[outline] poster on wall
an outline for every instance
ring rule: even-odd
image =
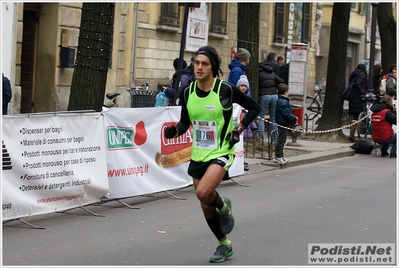
[[[189,7],[189,11],[187,24],[186,42],[186,46],[185,50],[187,51],[196,52],[199,48],[208,44],[208,9],[209,3],[201,2],[200,6],[199,8],[193,7]]]

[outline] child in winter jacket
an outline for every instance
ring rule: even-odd
[[[237,82],[237,87],[245,94],[247,94],[248,93],[249,83],[246,75],[241,75],[239,80]],[[252,138],[252,131],[257,130],[257,127],[254,121],[252,121],[244,130],[243,132],[244,138]],[[244,162],[244,170],[247,171],[249,170],[248,163]],[[243,109],[242,114],[244,118],[246,114],[246,113]]]
[[[278,85],[278,99],[276,105],[276,116],[275,114],[276,123],[278,126],[278,137],[275,152],[275,158],[272,160],[280,164],[285,164],[289,162],[289,159],[285,158],[283,154],[283,150],[287,135],[287,128],[284,127],[290,127],[297,123],[298,119],[292,112],[292,109],[289,100],[289,86],[283,83]]]
[[[241,75],[239,80],[237,82],[237,87],[245,94],[247,94],[248,93],[249,83],[246,75]],[[252,138],[252,131],[258,130],[256,125],[255,122],[251,122],[248,126],[243,132],[244,138]],[[243,116],[244,118],[246,114],[246,112],[245,111],[242,112]]]

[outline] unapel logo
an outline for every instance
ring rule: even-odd
[[[136,131],[131,127],[111,126],[107,127],[107,144],[108,150],[115,150],[134,149],[143,144],[144,144],[147,138],[147,134],[144,123],[142,120],[135,125]]]
[[[109,127],[107,129],[107,142],[108,148],[109,150],[126,149],[132,149],[136,146],[135,145],[132,140],[133,132],[133,128],[110,127]]]

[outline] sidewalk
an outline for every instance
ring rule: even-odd
[[[282,165],[279,164],[267,159],[268,155],[266,152],[266,158],[259,158],[245,157],[245,162],[249,163],[249,171],[244,171],[244,175],[247,175],[266,171],[295,166],[316,162],[328,160],[343,157],[353,156],[356,152],[349,147],[354,143],[348,142],[329,142],[315,141],[307,139],[297,139],[296,143],[292,143],[292,138],[287,138],[287,142],[284,148],[284,156],[290,160],[288,164]]]

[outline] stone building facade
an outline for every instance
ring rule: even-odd
[[[66,111],[68,104],[70,87],[74,68],[65,63],[65,57],[61,59],[61,50],[74,59],[78,43],[80,20],[82,3],[74,2],[13,3],[7,2],[14,7],[11,21],[7,21],[6,25],[15,29],[11,42],[13,49],[2,53],[9,53],[10,62],[9,75],[13,84],[14,96],[10,106],[11,113],[47,112]],[[118,98],[121,106],[130,107],[131,95],[125,90],[149,81],[151,89],[157,89],[162,85],[167,85],[174,72],[172,61],[179,56],[184,12],[184,7],[174,3],[174,7],[164,5],[158,2],[116,2],[114,8],[114,28],[112,57],[107,77],[106,93],[113,92],[122,93]],[[229,70],[227,66],[232,58],[232,48],[237,47],[237,2],[227,2],[225,3],[208,3],[208,17],[209,23],[208,44],[216,48],[222,59],[223,79],[227,80]],[[260,2],[259,39],[259,59],[263,58],[265,52],[274,52],[286,58],[288,21],[290,14],[290,3]],[[312,94],[315,83],[326,75],[316,66],[321,58],[316,53],[316,32],[320,30],[319,34],[320,50],[326,54],[324,40],[329,37],[328,30],[323,28],[329,23],[323,19],[328,17],[323,14],[321,30],[316,27],[317,3],[308,3],[303,7],[302,28],[306,29],[306,41],[308,45],[307,77],[306,94]],[[364,32],[364,17],[360,16],[356,28],[360,33],[356,38],[360,40]],[[366,58],[365,51],[365,44],[359,42],[358,59]],[[194,52],[185,50],[184,58],[188,65]],[[174,13],[170,24],[165,18]],[[171,7],[175,12],[168,13]]]

